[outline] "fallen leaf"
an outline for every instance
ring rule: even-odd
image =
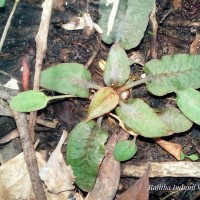
[[[0,116],[12,116],[11,110],[10,109],[8,105],[4,100],[0,99]]]
[[[60,26],[66,30],[78,30],[83,29],[87,27],[89,28],[92,33],[92,30],[96,30],[99,34],[103,33],[103,31],[99,25],[93,22],[93,21],[89,13],[85,12],[83,16],[84,17],[75,17],[70,20],[71,21],[65,24],[62,24],[62,26]]]
[[[129,130],[127,129],[122,121],[118,116],[111,113],[108,114],[110,115],[119,121],[119,124],[122,129],[131,135],[136,135],[134,136],[139,135],[134,132],[135,131]]]
[[[66,164],[63,158],[61,151],[62,144],[64,143],[67,137],[67,132],[65,131],[64,130],[61,138],[56,148],[51,155],[45,167],[41,169],[39,175],[40,177],[44,182],[49,192],[50,191],[52,193],[57,194],[63,191],[71,190],[74,189],[74,185],[75,178],[72,171],[71,166],[66,166]]]
[[[32,191],[30,178],[24,158],[24,154],[22,153],[0,166],[0,198],[6,200],[14,200],[19,199],[28,200],[36,200]],[[45,190],[46,196],[47,196],[47,200],[71,200],[70,196],[75,197],[76,197],[76,200],[83,200],[83,199],[80,194],[73,192],[70,191],[62,192],[57,195],[50,193],[49,192]],[[45,166],[46,162],[38,152],[36,152],[36,155],[39,168],[41,168]]]
[[[174,9],[175,10],[176,10],[182,7],[182,0],[171,0],[171,3]]]
[[[3,144],[8,142],[18,137],[19,137],[19,133],[18,133],[17,129],[16,129],[12,131],[0,139],[0,144]]]
[[[193,54],[198,54],[198,51],[200,47],[200,34],[197,33],[195,38],[192,43],[190,47],[190,53]]]
[[[182,145],[166,141],[160,138],[156,138],[154,139],[153,139],[157,144],[173,156],[178,160],[180,160],[181,152],[182,147],[180,146]]]
[[[148,200],[149,198],[149,166],[147,169],[140,179],[124,193],[118,198],[116,199],[119,200]]]

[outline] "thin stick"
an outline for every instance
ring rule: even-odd
[[[156,59],[157,59],[158,42],[157,40],[158,24],[156,18],[156,4],[154,0],[154,2],[153,9],[150,15],[150,19],[153,35],[152,33],[152,37],[150,43],[150,52],[151,58]]]
[[[21,84],[21,81],[17,80],[14,76],[4,71],[0,70],[0,74],[4,74],[3,75],[8,77],[12,79],[16,79],[14,80],[19,81],[17,82]]]
[[[8,19],[2,35],[0,43],[0,52],[1,52],[3,45],[7,35],[7,33],[10,27],[11,21],[16,9],[18,4],[20,0],[15,0],[15,2],[11,12]]]
[[[93,62],[96,57],[98,54],[100,50],[101,44],[99,41],[95,50],[85,65],[86,68],[88,69]]]
[[[39,90],[40,80],[40,75],[42,68],[43,60],[45,56],[47,48],[47,40],[49,27],[52,10],[53,4],[53,0],[45,0],[43,4],[43,10],[41,18],[41,20],[38,32],[36,36],[36,57],[35,72],[33,88],[35,90]],[[32,138],[34,141],[35,133],[34,128],[35,130],[36,117],[37,113],[35,112],[31,112],[30,115],[29,127]]]

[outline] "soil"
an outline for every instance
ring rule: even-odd
[[[77,0],[72,4],[68,4],[63,11],[54,10],[51,21],[48,42],[48,47],[44,63],[44,69],[58,63],[71,62],[86,64],[90,57],[97,47],[99,40],[99,35],[95,33],[89,36],[84,34],[83,30],[77,31],[70,31],[64,30],[61,26],[62,23],[66,23],[72,16],[80,16],[87,8],[93,20],[97,22],[99,17],[98,8],[98,1]],[[172,24],[178,21],[182,22],[186,21],[197,21],[200,17],[200,4],[199,0],[183,0],[182,8],[175,10],[172,6],[171,1],[165,0],[157,0],[157,19],[159,27],[158,36],[158,58],[167,55],[179,53],[189,53],[191,44],[194,39],[199,27],[189,26],[178,26]],[[35,43],[34,39],[38,29],[41,13],[41,8],[40,1],[30,1],[22,0],[20,3],[15,15],[4,47],[0,57],[0,69],[14,76],[21,81],[21,60],[24,54],[30,53],[30,49],[35,49]],[[50,120],[59,119],[59,124],[55,129],[45,128],[41,126],[36,126],[37,137],[41,140],[37,150],[47,150],[49,153],[53,151],[57,144],[64,129],[70,132],[76,124],[85,118],[90,101],[81,99],[70,99],[62,101],[57,101],[38,113],[44,119]],[[138,149],[138,153],[128,163],[133,163],[137,161],[155,161],[159,162],[168,161],[177,161],[174,157],[162,149],[150,139],[139,137],[137,141]],[[195,124],[189,131],[179,134],[175,134],[164,139],[168,141],[180,144],[182,144],[184,154],[199,153],[200,145],[200,127]],[[153,96],[147,92],[143,85],[132,90],[133,97],[143,98],[151,107],[158,108],[162,108],[168,105],[175,105],[173,98],[173,94],[162,97],[157,97]],[[102,43],[100,51],[92,64],[89,68],[94,82],[100,85],[104,85],[102,76],[103,72],[97,64],[100,59],[106,60],[110,46]],[[184,185],[200,183],[200,179],[194,178],[154,178],[150,179],[150,185],[164,184],[169,185]],[[151,28],[149,23],[144,38],[140,44],[135,50],[141,53],[147,61],[151,59],[149,55],[151,32]],[[16,127],[12,119],[7,117],[0,117],[1,131],[1,138]],[[13,3],[12,1],[7,1],[5,8],[1,9],[0,14],[0,34],[2,32]],[[180,191],[171,195],[165,199],[174,199],[185,200],[192,199],[198,191],[189,191]],[[118,192],[117,196],[123,192],[136,182],[137,179],[131,178],[121,178],[121,188]],[[154,200],[163,198],[174,191],[150,191],[150,199]],[[136,79],[143,73],[141,65],[135,65],[130,68]],[[30,56],[30,65],[33,78],[34,68],[35,56]],[[0,83],[5,84],[10,78],[0,74]],[[105,124],[105,128],[109,130],[109,125]],[[131,54],[132,50],[127,53]]]

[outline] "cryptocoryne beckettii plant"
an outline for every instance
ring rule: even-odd
[[[30,90],[30,91],[20,93],[11,100],[10,107],[14,110],[21,112],[28,112],[44,108],[50,100],[58,98],[71,97],[76,97],[87,98],[90,96],[89,89],[92,88],[98,90],[94,95],[89,106],[87,118],[76,126],[69,135],[67,146],[67,163],[71,165],[76,179],[76,183],[83,191],[91,191],[95,182],[101,162],[104,156],[105,150],[104,144],[106,144],[108,133],[101,128],[96,122],[96,118],[100,117],[108,113],[118,120],[121,127],[134,136],[133,140],[122,141],[117,144],[114,153],[115,158],[120,161],[128,160],[137,152],[136,139],[137,135],[150,138],[155,138],[167,136],[177,133],[184,132],[191,128],[193,122],[200,125],[200,93],[196,89],[200,88],[200,55],[179,54],[175,55],[168,55],[159,60],[151,60],[144,65],[145,78],[136,81],[130,80],[130,65],[133,64],[128,57],[125,50],[129,50],[138,46],[144,35],[148,22],[150,13],[154,4],[154,0],[135,0],[117,1],[113,4],[107,4],[106,0],[100,0],[100,12],[101,16],[99,24],[103,30],[102,38],[104,42],[110,44],[114,43],[111,48],[108,57],[103,77],[106,87],[101,87],[91,82],[91,75],[84,65],[75,63],[65,63],[56,65],[42,71],[40,83],[42,88],[58,92],[65,95],[59,96],[46,96],[43,92]],[[126,98],[127,91],[141,84],[146,84],[147,90],[152,94],[156,96],[163,96],[169,93],[175,93],[177,107],[167,107],[162,110],[155,110],[142,100],[137,98]]]

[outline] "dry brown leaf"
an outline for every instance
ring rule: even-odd
[[[175,10],[176,10],[182,7],[182,0],[171,0],[171,3],[174,9]]]
[[[35,199],[31,186],[30,176],[29,176],[28,172],[24,158],[24,154],[22,153],[0,166],[0,199],[5,200],[14,200],[18,199],[29,200],[35,200]],[[69,200],[68,195],[75,196],[77,200],[83,200],[83,199],[80,194],[68,191],[60,193],[57,195],[45,191],[47,196],[47,200]],[[43,159],[40,154],[36,152],[36,155],[38,163],[39,168],[43,168],[46,163]]]
[[[8,105],[4,100],[0,99],[0,115],[5,116],[12,116],[12,114],[10,109]]]
[[[164,140],[160,138],[157,138],[153,139],[157,144],[173,156],[178,160],[180,160],[181,150],[182,148],[180,144],[172,143]]]
[[[190,53],[193,54],[198,54],[198,51],[200,47],[200,34],[197,33],[195,38],[190,47]]]
[[[110,115],[119,121],[119,124],[122,129],[131,135],[137,136],[139,134],[137,134],[131,130],[126,129],[125,125],[124,124],[120,118],[118,116],[111,113],[108,114]]]
[[[11,132],[0,139],[0,144],[3,144],[8,142],[18,137],[19,137],[19,134],[16,128],[15,130],[11,131]]]
[[[67,137],[67,132],[65,131],[64,130],[61,138],[56,148],[51,155],[45,167],[41,169],[39,174],[41,179],[42,180],[43,180],[49,192],[50,191],[52,193],[57,194],[61,192],[74,189],[74,185],[75,178],[72,171],[71,166],[66,166],[66,164],[63,158],[63,156],[61,152],[61,148]]]
[[[118,198],[116,199],[119,200],[148,200],[149,198],[149,166],[148,168],[139,180],[124,193]]]

